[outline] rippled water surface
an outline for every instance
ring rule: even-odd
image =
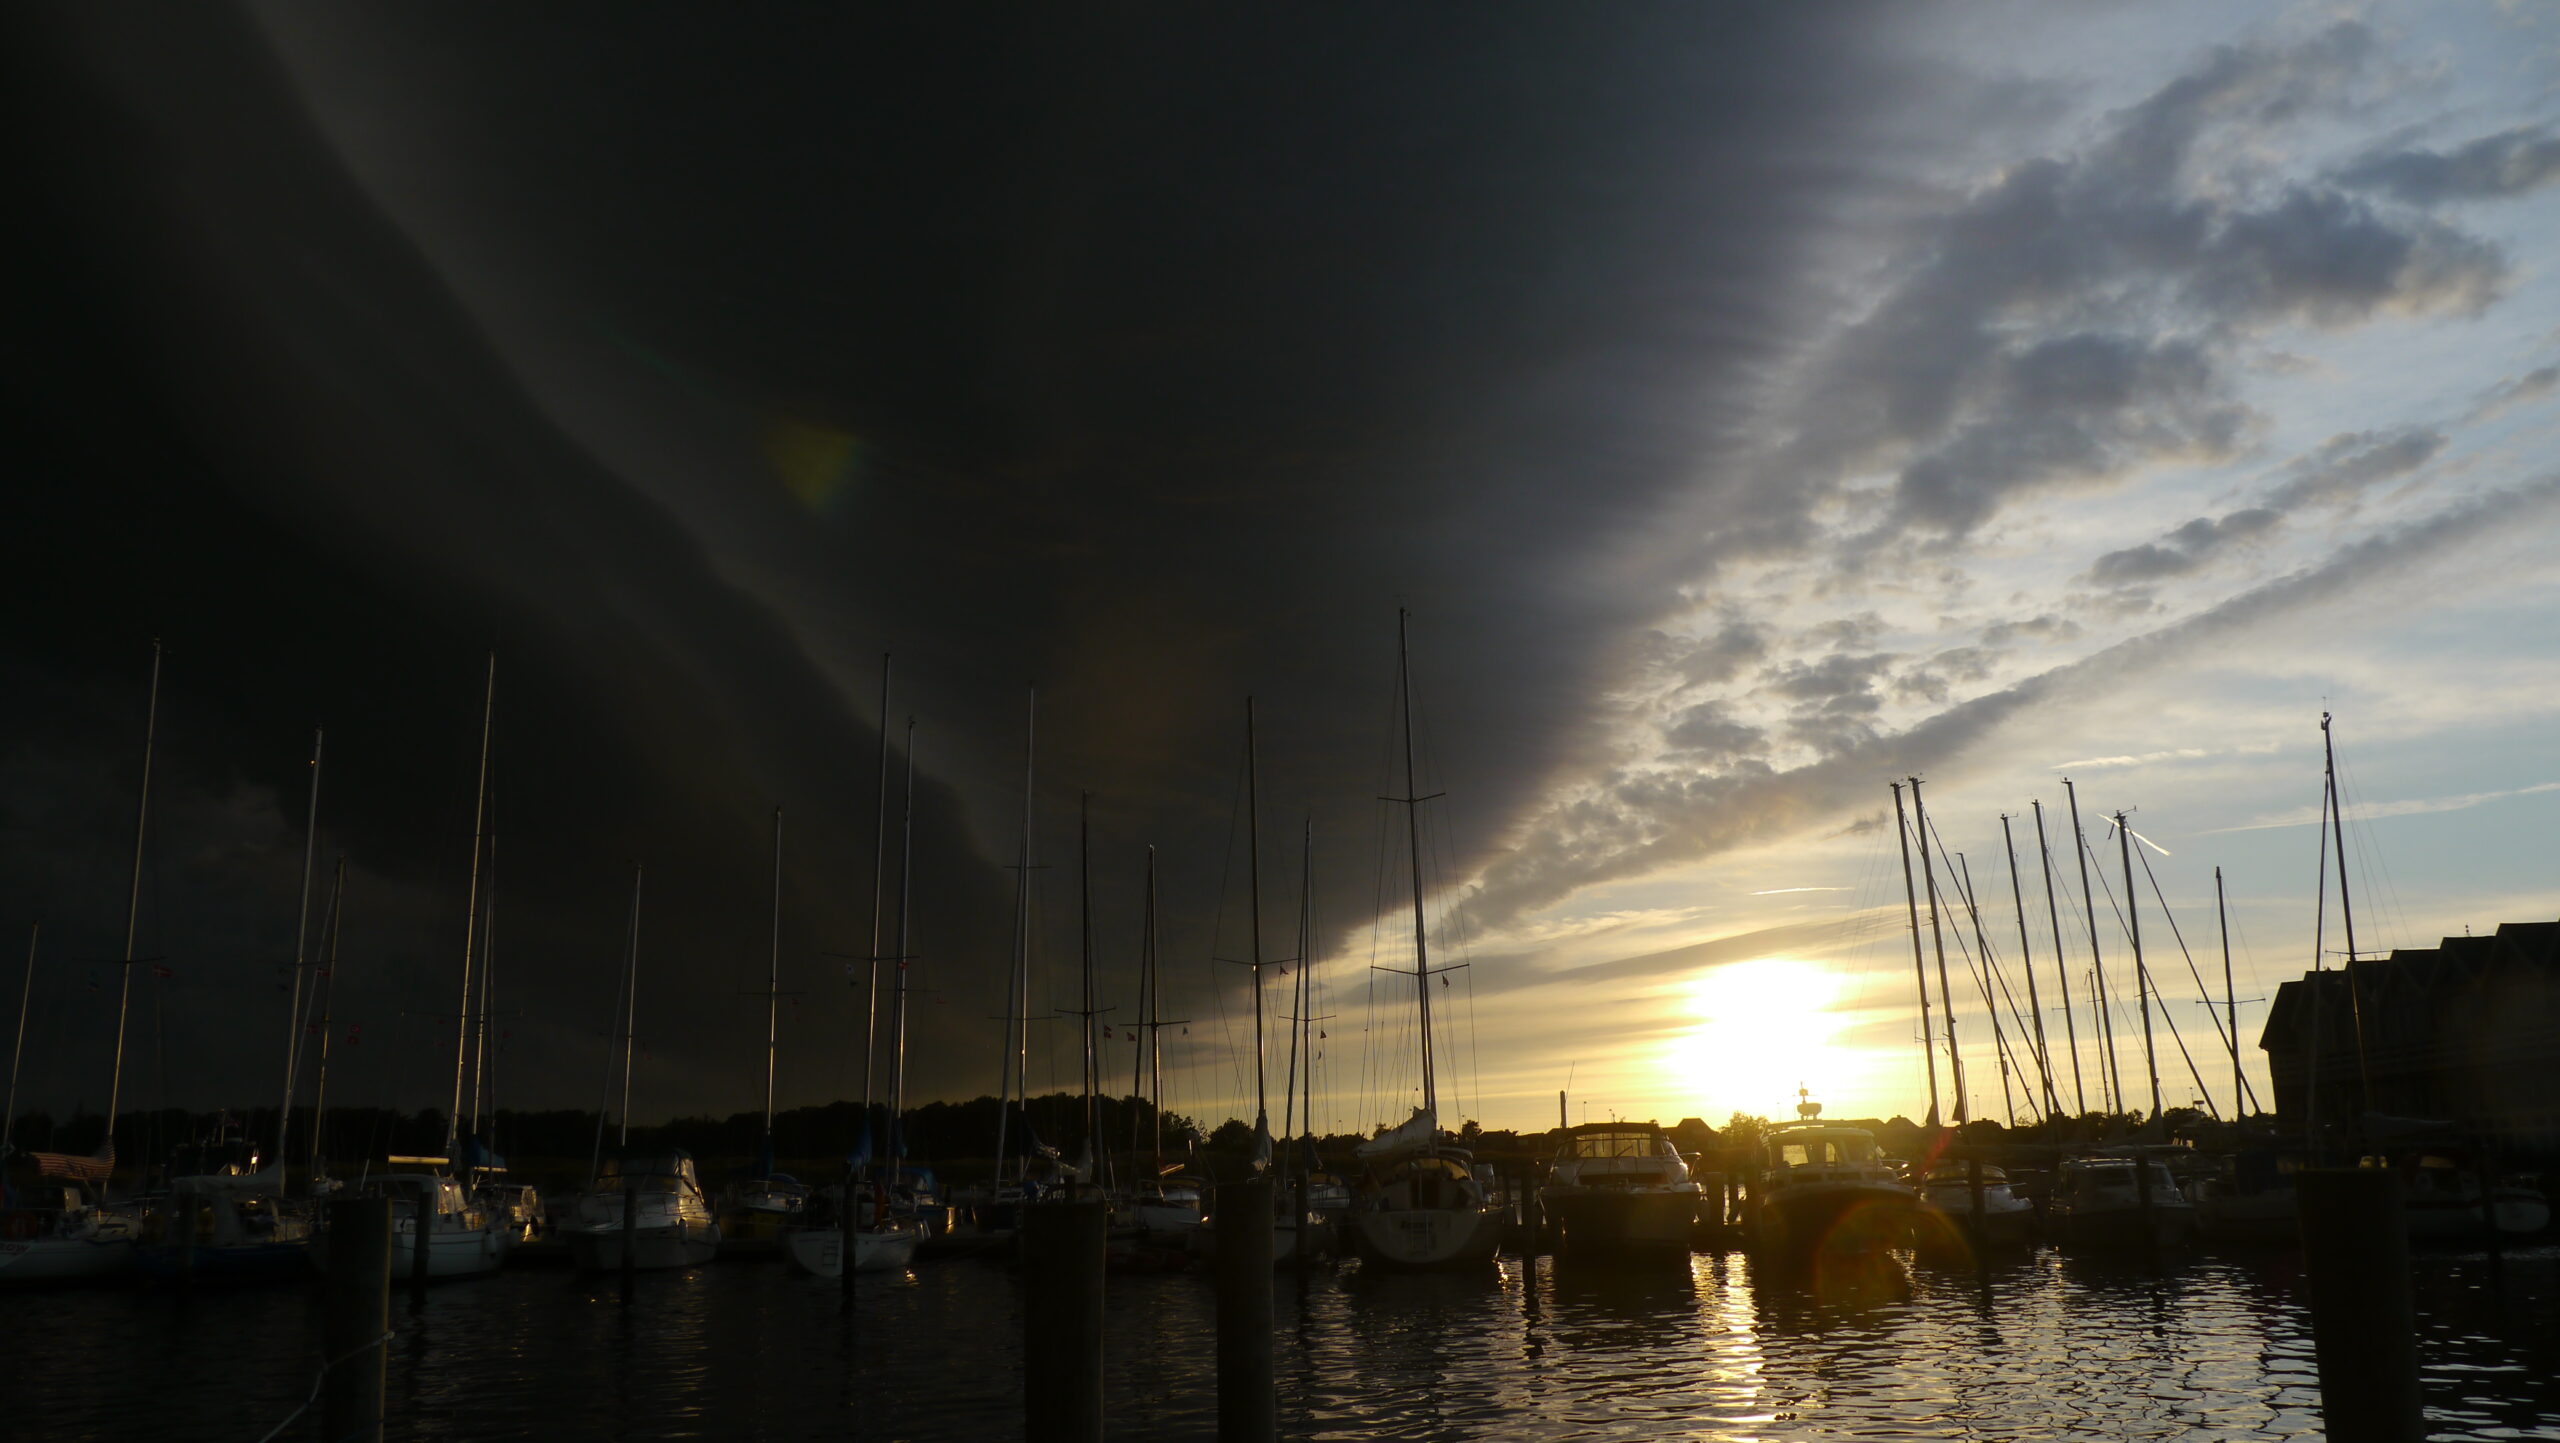
[[[2206,1256],[2151,1270],[2046,1252],[1976,1275],[1885,1259],[1872,1269],[1808,1280],[1757,1275],[1743,1255],[1701,1255],[1683,1266],[1598,1271],[1546,1259],[1463,1277],[1318,1273],[1301,1304],[1282,1274],[1278,1366],[1284,1436],[1323,1439],[2298,1438],[2321,1432],[2309,1337],[2290,1257]],[[395,1293],[390,1436],[407,1439],[1020,1438],[1021,1283],[1001,1265],[955,1260],[867,1289],[848,1327],[834,1286],[761,1262],[641,1277],[636,1307],[622,1308],[613,1282],[542,1270],[437,1286],[419,1306]],[[307,1396],[320,1348],[317,1296],[285,1289],[178,1296],[116,1290],[0,1296],[0,1435],[48,1439],[258,1439]],[[2505,1257],[2421,1257],[2418,1282],[2430,1428],[2438,1438],[2560,1438],[2560,1249]],[[1204,1277],[1112,1278],[1107,1380],[1111,1437],[1189,1440],[1214,1432],[1214,1302]]]

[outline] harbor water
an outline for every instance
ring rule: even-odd
[[[1357,1269],[1318,1272],[1302,1303],[1281,1273],[1277,1365],[1283,1437],[1316,1439],[2271,1439],[2319,1437],[2318,1391],[2294,1258],[2206,1253],[2151,1267],[2044,1251],[1977,1272],[1891,1256],[1842,1274],[1777,1277],[1735,1252],[1648,1267],[1589,1268],[1551,1257],[1460,1275],[1362,1276]],[[391,1439],[997,1439],[1021,1437],[1019,1277],[998,1263],[953,1260],[866,1285],[848,1327],[836,1286],[763,1262],[641,1276],[634,1307],[620,1305],[616,1279],[528,1269],[394,1296],[388,1395]],[[310,1395],[322,1340],[315,1292],[273,1288],[188,1294],[117,1289],[0,1295],[0,1344],[10,1361],[0,1435],[49,1439],[258,1439]],[[2417,1285],[2430,1433],[2444,1439],[2560,1438],[2560,1249],[2420,1258]],[[1204,1277],[1112,1277],[1106,1362],[1110,1437],[1198,1440],[1214,1433],[1214,1302]],[[282,1436],[316,1436],[311,1418]]]

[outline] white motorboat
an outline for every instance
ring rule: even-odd
[[[2017,1196],[2004,1169],[1986,1164],[1974,1170],[1961,1163],[1948,1163],[1928,1173],[1922,1184],[1918,1240],[1924,1247],[1961,1242],[1974,1247],[2013,1247],[2031,1244],[2038,1233],[2038,1218],[2032,1201]]]
[[[716,1211],[725,1249],[769,1254],[779,1247],[784,1234],[801,1226],[811,1189],[785,1174],[771,1173],[738,1180],[724,1188]]]
[[[2049,1206],[2048,1223],[2055,1240],[2067,1246],[2101,1249],[2176,1245],[2188,1241],[2196,1231],[2196,1210],[2164,1165],[2155,1159],[2105,1154],[2064,1160],[2056,1177]]]
[[[593,1188],[580,1202],[576,1222],[566,1230],[575,1264],[583,1269],[614,1270],[622,1266],[624,1238],[631,1237],[635,1246],[633,1266],[640,1269],[684,1268],[710,1262],[720,1247],[721,1233],[696,1177],[692,1158],[680,1150],[632,1154],[608,1161]],[[637,1204],[626,1225],[625,1194]]]
[[[400,1281],[414,1278],[422,1236],[426,1250],[426,1276],[431,1279],[483,1276],[501,1268],[508,1252],[507,1226],[476,1203],[454,1178],[435,1172],[379,1174],[358,1184],[358,1196],[390,1198],[392,1206],[391,1275]],[[326,1232],[319,1241],[322,1265],[326,1267]],[[422,1235],[419,1222],[422,1208],[427,1221]]]
[[[1608,1122],[1568,1128],[1538,1196],[1546,1216],[1556,1226],[1565,1252],[1589,1256],[1646,1252],[1686,1256],[1692,1245],[1702,1191],[1667,1133],[1655,1123]]]
[[[1750,1222],[1754,1247],[1774,1256],[1799,1257],[1895,1247],[1908,1240],[1919,1197],[1879,1156],[1874,1136],[1863,1129],[1809,1122],[1773,1131],[1765,1142],[1765,1164],[1755,1188]],[[1798,1110],[1810,1118],[1819,1105],[1808,1103]]]
[[[40,1197],[20,1190],[26,1205],[0,1213],[0,1285],[118,1277],[130,1269],[138,1224],[131,1215],[91,1205],[77,1187],[44,1188]]]
[[[913,1225],[894,1220],[882,1226],[855,1229],[855,1269],[858,1274],[903,1272],[909,1267],[921,1234]],[[841,1279],[843,1266],[843,1231],[833,1228],[804,1228],[791,1230],[782,1235],[785,1254],[796,1267],[821,1277]]]
[[[2401,1168],[2404,1183],[2404,1201],[2410,1238],[2423,1241],[2478,1242],[2492,1216],[2502,1239],[2536,1235],[2550,1225],[2549,1199],[2538,1188],[2502,1181],[2491,1188],[2485,1208],[2480,1176],[2450,1156],[2430,1153]]]

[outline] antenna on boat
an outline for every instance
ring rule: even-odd
[[[882,655],[878,742],[874,869],[870,938],[865,957],[865,995],[866,1017],[861,1129],[868,1132],[875,1095],[875,1069],[878,1046],[878,969],[881,956],[881,930],[884,911],[889,743],[888,729],[892,656],[886,652]],[[1001,1148],[997,1164],[1001,1170]]]

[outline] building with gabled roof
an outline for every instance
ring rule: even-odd
[[[2399,949],[2281,984],[2260,1039],[2269,1058],[2279,1122],[2290,1130],[2304,1129],[2315,1111],[2324,1126],[2368,1113],[2452,1121],[2511,1160],[2560,1163],[2560,921],[2502,924],[2493,935],[2448,937],[2435,949]]]

